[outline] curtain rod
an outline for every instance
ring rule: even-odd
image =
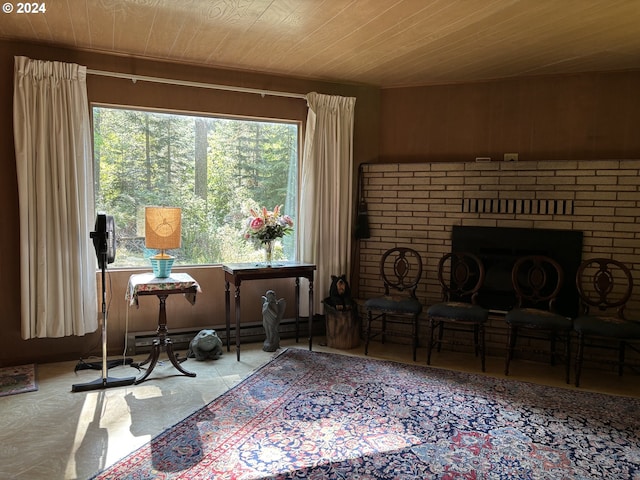
[[[221,90],[244,93],[257,94],[263,97],[267,95],[274,96],[302,99],[306,100],[306,95],[297,93],[275,91],[225,85],[188,81],[148,76],[87,69],[87,74],[101,76],[129,79],[134,83],[141,81],[199,88]]]

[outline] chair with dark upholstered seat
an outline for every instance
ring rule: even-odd
[[[570,361],[572,320],[556,312],[555,306],[556,300],[564,281],[564,275],[562,267],[554,259],[541,255],[523,256],[515,261],[512,271],[512,283],[516,296],[517,302],[515,307],[507,313],[505,319],[508,328],[506,361],[504,375],[509,375],[510,364],[516,344],[518,334],[524,329],[541,333],[548,336],[550,342],[551,364],[555,366],[556,352],[556,339],[561,336],[564,340],[564,354],[566,365],[565,373],[566,383],[570,383]]]
[[[631,296],[633,287],[633,278],[629,268],[621,262],[607,258],[592,258],[582,262],[577,271],[576,281],[582,309],[582,314],[574,319],[574,329],[578,336],[578,348],[576,357],[575,378],[575,386],[579,387],[584,354],[584,348],[587,339],[598,342],[590,345],[594,347],[613,348],[602,343],[608,341],[617,342],[618,357],[617,362],[619,375],[622,375],[625,362],[625,350],[627,346],[632,347],[634,342],[640,342],[640,322],[631,320],[625,318],[625,308]]]
[[[484,281],[485,273],[484,265],[476,255],[465,252],[453,252],[444,255],[439,261],[438,270],[438,279],[442,289],[443,301],[430,306],[427,312],[429,327],[427,350],[427,364],[430,365],[433,346],[436,345],[439,352],[442,346],[445,326],[452,330],[473,331],[475,355],[481,355],[481,369],[485,372],[485,345],[484,326],[488,319],[488,310],[477,305],[478,293]],[[438,338],[434,340],[434,329],[438,329]]]
[[[423,268],[422,259],[418,252],[408,247],[397,247],[387,250],[382,256],[380,262],[380,273],[384,286],[384,296],[367,299],[364,305],[367,311],[367,325],[365,333],[365,355],[367,355],[370,339],[380,334],[384,344],[387,333],[387,323],[410,325],[413,351],[413,360],[415,361],[418,342],[418,328],[419,316],[422,311],[422,305],[416,296],[416,290],[422,275]],[[375,335],[372,331],[374,323],[380,319],[380,329]],[[404,334],[398,330],[392,333],[399,335]]]

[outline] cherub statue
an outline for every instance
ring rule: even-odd
[[[286,301],[282,298],[276,301],[276,293],[272,290],[268,290],[264,296],[262,296],[263,302],[262,308],[263,320],[263,326],[265,330],[266,338],[263,345],[263,351],[270,352],[276,351],[279,347],[280,336],[278,328],[284,314],[286,306]]]

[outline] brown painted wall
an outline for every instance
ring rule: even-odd
[[[528,78],[471,84],[380,90],[372,88],[314,82],[298,79],[213,69],[9,42],[0,42],[0,137],[0,158],[4,173],[0,179],[1,222],[0,243],[3,254],[0,270],[0,303],[3,307],[0,365],[74,358],[99,348],[99,336],[94,334],[79,338],[21,340],[19,332],[19,300],[16,288],[19,272],[16,252],[19,248],[17,191],[12,123],[13,55],[23,55],[38,59],[76,62],[94,69],[301,93],[312,91],[357,97],[354,145],[354,162],[392,162],[473,161],[478,155],[501,159],[506,152],[518,152],[521,160],[580,160],[640,158],[640,94],[640,72],[583,74],[579,75]],[[91,76],[88,81],[89,101],[218,113],[231,113],[305,120],[307,106],[301,101],[180,87],[172,87]],[[223,323],[223,279],[218,265],[188,270],[202,283],[203,292],[194,308],[178,304],[169,311],[170,329]],[[124,319],[127,310],[119,303],[110,314],[109,332],[110,350],[117,353],[123,345]],[[152,328],[157,314],[154,304],[130,312],[130,330],[135,331]],[[113,274],[113,304],[122,298],[130,271]],[[265,287],[257,282],[245,294],[248,320],[257,320],[258,310],[247,299],[264,291]],[[358,257],[356,243],[354,249],[354,285],[358,285]]]
[[[504,153],[517,152],[521,160],[576,160],[640,158],[640,136],[638,129],[640,122],[640,71],[621,73],[597,73],[561,76],[535,77],[470,84],[381,90],[380,162],[429,161],[472,161],[479,156],[488,156],[501,161]]]
[[[95,70],[113,71],[166,78],[306,94],[314,90],[321,93],[356,97],[354,144],[355,163],[376,161],[378,152],[379,90],[374,88],[316,82],[300,79],[182,65],[35,45],[0,41],[0,146],[0,157],[3,173],[0,179],[1,224],[0,247],[3,253],[0,270],[0,303],[2,307],[0,345],[0,365],[73,359],[100,352],[100,337],[98,332],[82,337],[22,340],[20,336],[20,305],[18,287],[19,271],[18,200],[12,125],[14,56],[22,55],[37,59],[79,63]],[[90,75],[87,80],[89,102],[181,110],[207,113],[232,114],[296,120],[304,124],[307,113],[306,101],[302,100],[195,88],[173,86]],[[178,298],[167,300],[169,328],[190,328],[224,323],[224,282],[220,265],[188,268],[189,273],[200,282],[203,291],[194,307]],[[108,326],[109,351],[113,354],[120,353],[124,345],[124,333],[126,317],[129,311],[129,331],[153,330],[157,324],[158,306],[148,297],[139,309],[126,309],[124,295],[129,276],[136,271],[114,271],[111,275],[111,303]],[[260,297],[266,289],[276,286],[279,295],[288,298],[289,316],[293,316],[292,283],[285,280],[273,283],[250,282],[242,287],[243,317],[248,321],[260,321]]]

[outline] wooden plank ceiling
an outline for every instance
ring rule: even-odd
[[[306,78],[389,87],[466,82],[530,75],[640,69],[640,0],[46,0],[46,13],[19,14],[15,12],[0,14],[0,38],[29,41],[185,63],[263,72]]]

